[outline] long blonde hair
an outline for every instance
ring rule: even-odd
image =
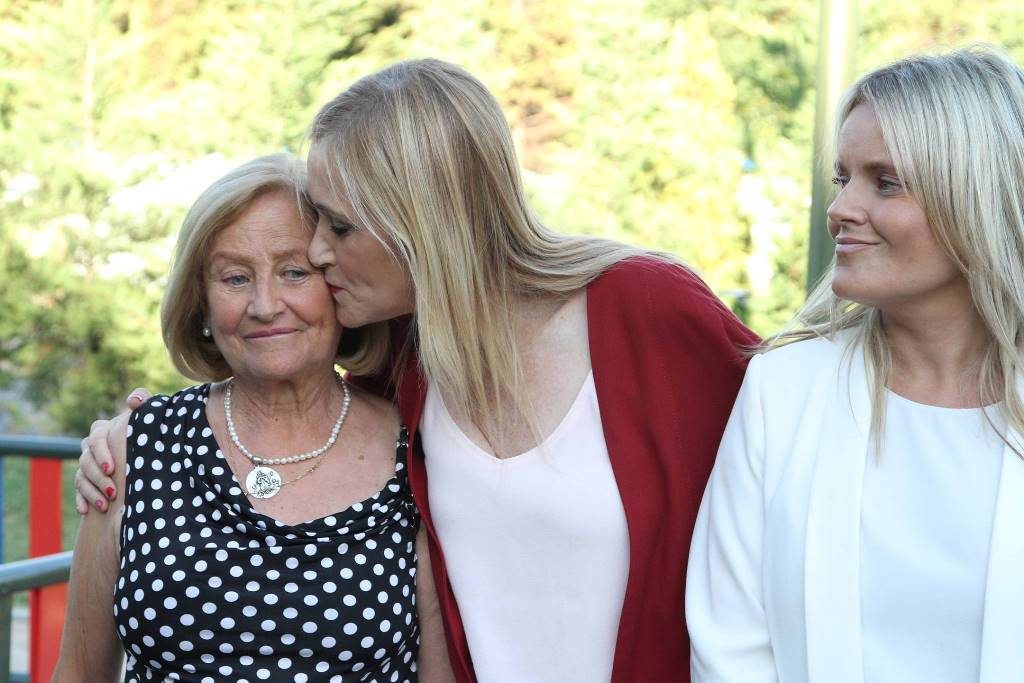
[[[1024,435],[1024,406],[1017,384],[1024,372],[1024,126],[1024,71],[994,48],[976,47],[937,55],[922,55],[904,59],[865,75],[847,91],[839,107],[835,134],[856,106],[863,104],[872,107],[901,182],[920,204],[937,241],[967,279],[974,304],[990,338],[980,369],[981,400],[986,403],[999,401],[1009,427]],[[813,337],[833,337],[841,330],[852,330],[850,348],[862,346],[868,363],[873,404],[871,429],[878,439],[884,427],[884,393],[893,362],[878,309],[837,298],[831,288],[834,261],[788,329],[765,342],[766,349]]]
[[[524,296],[568,297],[620,260],[649,252],[613,241],[560,234],[547,228],[531,210],[523,187],[511,133],[497,101],[481,82],[458,66],[432,59],[403,61],[358,81],[323,107],[311,125],[312,158],[326,169],[332,193],[349,201],[360,225],[371,231],[407,265],[415,291],[415,341],[424,373],[460,411],[488,424],[500,419],[502,403],[529,421],[531,410],[522,397],[523,369],[514,332],[515,301]]]

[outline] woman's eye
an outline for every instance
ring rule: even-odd
[[[243,275],[236,275],[225,276],[222,280],[223,282],[231,286],[242,286],[248,282],[248,278]]]
[[[353,227],[349,224],[345,222],[335,221],[329,221],[328,225],[331,231],[338,236],[342,236],[347,234],[353,230]]]
[[[845,187],[849,180],[847,176],[837,174],[830,179],[832,183],[841,187]]]
[[[884,193],[890,194],[901,192],[903,188],[902,184],[899,181],[883,177],[878,180],[878,189]]]
[[[302,279],[307,275],[306,271],[296,268],[289,268],[284,271],[284,275],[286,279],[294,280],[298,280]]]

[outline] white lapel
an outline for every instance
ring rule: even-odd
[[[870,398],[862,349],[856,347],[847,362],[838,362],[833,379],[836,390],[822,414],[825,421],[812,480],[808,507],[805,564],[805,596],[808,678],[811,683],[863,683],[862,636],[860,605],[860,524],[864,466],[867,455],[870,426]]]
[[[1001,683],[1005,681],[1024,679],[1024,460],[1010,448],[1005,447],[992,531],[985,602],[979,679],[981,683]],[[1007,438],[1024,454],[1024,435],[1011,431]],[[1018,391],[1024,391],[1024,380],[1018,383]]]

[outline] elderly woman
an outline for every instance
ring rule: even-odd
[[[407,436],[391,403],[344,383],[333,369],[337,360],[358,368],[367,350],[359,335],[344,339],[329,290],[306,256],[313,230],[300,203],[301,164],[285,154],[250,161],[217,181],[197,199],[183,225],[162,310],[164,338],[175,364],[185,375],[208,382],[145,402],[129,420],[114,423],[114,474],[121,492],[110,515],[93,515],[83,520],[74,553],[68,613],[55,681],[113,681],[119,674],[122,648],[127,654],[127,680],[257,681],[416,680],[421,622],[424,658],[439,676],[444,671],[443,636],[430,636],[438,620],[417,620],[417,611],[435,605],[425,544],[417,544],[418,517],[407,482]]]
[[[838,194],[828,211],[828,229],[836,245],[832,272],[802,310],[793,330],[771,341],[751,361],[700,510],[690,559],[687,598],[694,681],[722,683],[925,681],[936,683],[1024,681],[1024,532],[1024,71],[994,50],[968,50],[903,60],[865,75],[847,93],[839,109],[835,169]]]

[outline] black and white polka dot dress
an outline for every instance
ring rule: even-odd
[[[253,510],[215,441],[205,414],[210,385],[201,385],[173,395],[154,397],[132,415],[128,435],[125,497],[121,533],[120,569],[115,591],[114,617],[127,658],[126,681],[256,682],[415,681],[418,642],[414,582],[416,570],[415,543],[418,519],[407,481],[405,432],[398,440],[395,476],[375,495],[331,516],[287,526]]]

